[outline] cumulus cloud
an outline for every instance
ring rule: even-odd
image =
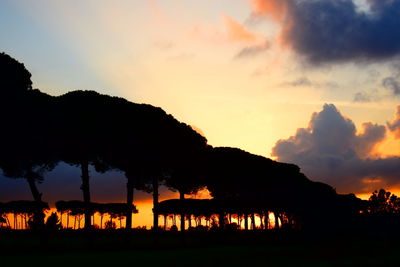
[[[289,47],[302,56],[309,62],[313,64],[339,62],[362,61],[372,62],[392,59],[400,55],[400,4],[400,0],[368,0],[369,7],[367,12],[360,10],[353,0],[251,0],[253,8],[253,16],[262,16],[270,18],[281,26],[280,39],[283,45]]]
[[[397,108],[397,112],[395,114],[394,120],[392,122],[388,123],[388,127],[393,134],[394,134],[397,139],[400,139],[400,105],[398,105]]]
[[[378,158],[373,154],[375,146],[385,139],[386,130],[385,126],[368,122],[363,124],[361,131],[357,130],[352,120],[343,116],[335,106],[326,104],[321,112],[313,114],[310,122],[308,128],[299,128],[294,136],[277,142],[271,154],[279,159],[278,160],[297,164],[301,167],[304,173],[312,179],[328,183],[337,188],[338,192],[352,192],[357,193],[368,192],[380,186],[388,186],[400,184],[400,157]]]

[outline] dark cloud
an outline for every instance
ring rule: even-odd
[[[400,139],[400,105],[398,106],[397,107],[397,111],[396,113],[393,121],[387,124],[390,131],[394,134],[397,139]]]
[[[389,90],[393,95],[398,96],[400,95],[400,83],[396,78],[392,77],[387,77],[383,79],[382,83],[383,87]]]
[[[249,46],[244,48],[237,54],[236,54],[234,58],[236,59],[252,57],[256,56],[266,51],[270,48],[270,44],[269,42],[265,42],[265,43],[261,45],[257,45]]]
[[[371,123],[364,123],[362,126],[362,131],[358,132],[353,122],[341,114],[334,105],[324,105],[323,110],[318,113],[314,113],[307,128],[299,128],[294,136],[287,139],[278,141],[272,151],[272,155],[277,157],[281,161],[298,164],[302,169],[304,173],[312,179],[328,183],[335,187],[341,192],[352,192],[357,193],[364,192],[368,192],[375,189],[380,186],[388,186],[400,184],[400,157],[380,158],[371,157],[374,147],[382,141],[385,137],[386,130],[385,126]]]
[[[339,62],[366,61],[372,62],[392,59],[400,54],[400,0],[368,0],[370,7],[368,12],[361,12],[353,1],[349,0],[255,0],[254,11],[255,16],[266,15],[273,19],[282,25],[281,40],[299,54],[305,57],[307,61],[314,64]]]
[[[382,87],[387,90],[390,94],[389,96],[391,97],[395,96],[400,96],[400,61],[396,61],[391,64],[391,68],[392,72],[390,75],[382,79]]]

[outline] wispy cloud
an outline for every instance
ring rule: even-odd
[[[226,32],[226,36],[228,40],[232,41],[249,42],[253,42],[257,40],[258,39],[257,34],[248,29],[242,24],[238,22],[232,18],[226,15],[223,15],[222,17],[224,24]]]
[[[333,81],[327,82],[319,82],[313,81],[308,78],[304,76],[303,76],[294,80],[286,82],[281,83],[280,86],[283,86],[288,87],[286,86],[293,87],[311,87],[319,89],[321,88],[324,89],[332,89],[337,88],[340,86],[335,82],[331,82]]]
[[[396,111],[395,116],[392,122],[388,123],[387,122],[388,127],[393,134],[394,134],[397,139],[400,139],[400,105],[398,106],[397,107],[397,113]]]
[[[270,44],[267,40],[264,44],[248,46],[244,48],[237,53],[234,58],[236,59],[247,58],[257,56],[270,49]]]

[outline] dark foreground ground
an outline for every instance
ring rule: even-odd
[[[159,233],[156,238],[150,231],[136,231],[127,233],[123,231],[99,232],[86,233],[77,231],[49,233],[41,237],[36,233],[10,231],[12,232],[0,232],[0,266],[122,266],[400,266],[400,244],[395,237],[386,235],[349,235],[295,232],[230,232],[226,233],[216,232],[178,233],[165,232]]]

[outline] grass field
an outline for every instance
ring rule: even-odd
[[[150,232],[131,233],[128,240],[126,234],[122,232],[94,234],[88,236],[81,233],[49,235],[45,246],[41,245],[37,234],[31,233],[9,233],[0,235],[1,239],[1,266],[400,266],[400,246],[394,241],[385,241],[381,239],[347,238],[331,238],[322,240],[321,238],[290,238],[280,233],[269,234],[257,233],[205,233],[187,234],[183,236],[178,233],[170,234],[160,234],[155,242],[154,236]]]

